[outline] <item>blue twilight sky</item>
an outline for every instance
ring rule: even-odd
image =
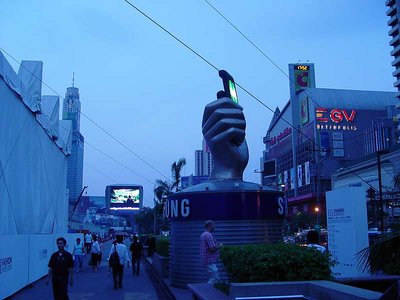
[[[217,72],[171,38],[121,0],[12,0],[0,0],[0,46],[19,60],[40,60],[44,62],[43,81],[63,96],[75,73],[75,84],[80,90],[82,111],[164,174],[170,177],[170,164],[184,156],[188,162],[182,175],[194,174],[194,151],[202,146],[201,122],[204,106],[215,99],[215,94],[222,86]],[[325,1],[316,0],[290,1],[255,0],[244,1],[210,0],[228,18],[252,39],[286,72],[288,63],[309,61],[315,63],[317,87],[388,91],[394,92],[388,31],[385,1],[364,0],[350,1],[345,0]],[[207,58],[219,68],[228,70],[238,82],[251,91],[272,108],[283,107],[289,96],[288,79],[250,45],[202,0],[169,1],[163,0],[132,0],[132,2]],[[138,183],[144,186],[144,205],[152,206],[152,185],[86,145],[85,156],[84,184],[89,186],[88,195],[104,195],[105,185],[113,183]],[[259,182],[259,174],[253,173],[258,168],[264,146],[262,140],[273,114],[241,91],[237,91],[248,122],[247,139],[250,150],[250,161],[244,175],[246,180]],[[151,181],[162,177],[102,132],[82,116],[81,131],[86,141]],[[8,57],[15,70],[19,66]],[[43,93],[55,94],[44,87]]]

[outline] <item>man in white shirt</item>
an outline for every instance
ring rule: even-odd
[[[92,235],[89,233],[87,233],[84,238],[85,239],[84,244],[84,245],[86,249],[86,253],[90,253],[91,251],[92,239]]]
[[[123,236],[121,235],[117,235],[116,238],[116,242],[112,245],[108,258],[109,259],[114,251],[117,251],[119,258],[119,264],[112,268],[113,276],[114,289],[117,289],[117,286],[122,289],[122,282],[124,267],[125,263],[129,268],[129,263],[130,261],[127,248],[123,243]]]
[[[91,260],[94,273],[95,272],[97,272],[97,270],[99,263],[99,256],[101,252],[100,245],[98,241],[97,240],[97,236],[95,235],[93,235],[93,244],[91,248]]]

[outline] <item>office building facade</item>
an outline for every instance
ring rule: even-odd
[[[69,191],[69,196],[70,202],[74,203],[78,199],[83,187],[83,172],[84,150],[84,138],[80,131],[80,118],[81,104],[80,100],[79,89],[75,87],[68,87],[65,96],[63,103],[63,120],[72,120],[72,142],[71,153],[68,159],[67,184],[67,187]]]
[[[203,141],[202,150],[195,150],[195,176],[209,176],[211,173],[214,164],[212,156],[209,148],[204,139]]]
[[[395,78],[394,86],[398,91],[396,94],[397,102],[396,106],[397,110],[397,114],[395,120],[397,122],[396,127],[397,128],[396,133],[397,142],[400,142],[399,138],[400,126],[397,121],[400,119],[400,36],[399,32],[400,28],[400,2],[397,0],[387,0],[385,4],[389,8],[386,13],[389,18],[390,18],[387,23],[391,28],[388,33],[392,38],[388,45],[394,47],[390,53],[394,59],[392,65],[395,69],[392,74]]]
[[[331,189],[331,176],[334,171],[343,167],[345,163],[355,160],[377,151],[391,146],[395,141],[393,117],[396,113],[396,93],[316,88],[314,68],[314,64],[290,64],[289,68],[290,88],[290,99],[282,110],[277,109],[264,139],[265,149],[261,160],[262,184],[285,192],[289,205],[289,215],[293,215],[299,212],[310,213],[318,210],[322,212],[325,207],[325,192]]]

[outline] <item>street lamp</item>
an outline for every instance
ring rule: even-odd
[[[372,206],[373,212],[373,218],[372,225],[374,228],[377,227],[377,218],[376,211],[375,198],[376,192],[374,188],[370,187],[367,191],[367,194],[370,200]]]
[[[314,228],[318,233],[320,230],[320,215],[319,213],[320,209],[318,205],[318,203],[316,207],[315,205],[314,211],[316,214],[317,219],[317,223],[314,227]]]

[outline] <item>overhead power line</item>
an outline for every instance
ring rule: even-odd
[[[276,63],[254,42],[235,25],[221,12],[207,0],[203,0],[219,15],[233,28],[246,40],[255,48],[274,66],[286,77],[293,83],[296,85],[296,84],[292,78]],[[306,90],[302,90],[306,95],[313,103],[319,107],[321,107],[321,105],[317,103],[317,102]],[[355,144],[356,145],[362,149],[363,149],[361,145],[358,141],[355,140],[355,137],[348,137],[353,140]],[[382,165],[381,167],[382,169],[394,179],[394,176],[389,173]]]
[[[205,62],[215,70],[219,71],[219,69],[212,63],[183,41],[160,24],[129,1],[127,0],[123,0],[125,2],[138,12],[149,20],[158,27],[165,32],[170,36],[177,41],[183,46],[194,54],[203,61]],[[236,85],[252,98],[258,102],[263,106],[269,110],[275,115],[275,111],[237,82],[235,81]],[[297,128],[288,121],[281,116],[282,120],[306,139],[313,143],[316,148],[322,150],[322,148],[318,145],[310,138],[304,134]],[[365,183],[370,187],[376,190],[373,186],[364,179],[358,175],[355,171],[346,166],[343,162],[339,160],[335,157],[332,157],[340,164],[341,164],[344,169],[348,170]],[[277,67],[285,74],[278,66]]]
[[[146,181],[152,184],[154,184],[154,182],[148,179],[137,172],[128,167],[124,164],[114,158],[108,154],[96,147],[85,141],[85,144],[94,149],[106,157],[110,159],[130,172],[141,178]]]
[[[89,168],[106,178],[110,180],[111,182],[115,183],[119,182],[118,181],[112,178],[108,175],[94,167],[90,165],[85,162],[84,161],[84,165]]]
[[[84,113],[74,104],[74,106],[78,112],[82,115],[98,128],[108,136],[136,157],[147,165],[152,169],[165,178],[168,179],[168,177],[166,176],[157,169],[147,161],[123,143],[109,132],[103,127],[86,114]],[[24,66],[13,56],[10,53],[0,46],[0,50],[7,54],[10,58],[14,60],[20,67],[22,67],[30,73],[44,85],[57,95],[62,99],[65,100],[65,98],[59,93],[40,78],[35,75],[32,71],[28,69]]]

